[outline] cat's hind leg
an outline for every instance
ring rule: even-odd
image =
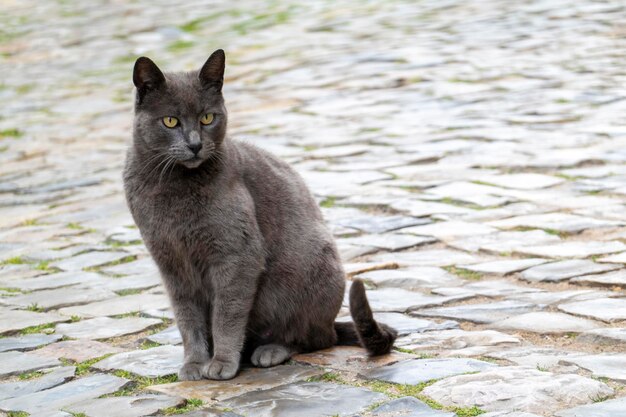
[[[251,361],[254,366],[261,367],[269,367],[281,364],[289,360],[294,352],[293,350],[285,346],[276,344],[266,344],[257,347],[251,357]]]

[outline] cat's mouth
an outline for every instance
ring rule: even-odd
[[[188,168],[196,168],[203,163],[203,159],[198,156],[194,156],[190,158],[180,162],[181,164]]]

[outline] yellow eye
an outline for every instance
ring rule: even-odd
[[[200,120],[203,125],[209,125],[213,122],[214,118],[214,115],[211,113],[207,113]]]
[[[164,117],[163,120],[164,125],[169,128],[173,128],[177,126],[178,124],[178,119],[174,117]]]

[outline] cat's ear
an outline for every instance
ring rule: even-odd
[[[146,57],[140,57],[135,62],[133,74],[133,82],[137,89],[139,103],[141,101],[147,92],[158,88],[165,84],[165,78],[163,74],[156,64],[153,61]]]
[[[223,84],[223,80],[225,65],[225,52],[221,49],[214,51],[207,60],[201,69],[198,76],[202,84],[205,88],[214,87],[218,92],[221,91]]]

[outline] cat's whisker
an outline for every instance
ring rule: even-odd
[[[167,152],[161,152],[151,156],[145,161],[143,166],[139,172],[138,171],[138,175],[141,175],[145,170],[151,166],[152,166],[153,161],[154,163],[159,158],[167,155]]]
[[[176,159],[170,156],[168,156],[167,162],[163,167],[159,176],[159,183],[160,185],[164,174],[167,170],[169,167],[171,163],[172,165],[176,163]]]

